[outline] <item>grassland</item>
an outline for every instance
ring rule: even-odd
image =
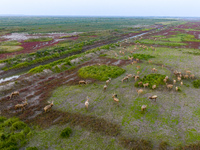
[[[26,120],[33,129],[29,142],[23,147],[37,147],[37,149],[109,149],[171,149],[178,148],[183,149],[184,145],[193,144],[193,149],[198,148],[198,141],[200,140],[199,99],[200,85],[199,81],[200,71],[200,60],[199,49],[181,48],[186,45],[185,41],[191,41],[200,42],[191,35],[177,32],[178,34],[166,37],[161,34],[144,36],[142,40],[129,39],[128,41],[102,46],[86,52],[67,57],[45,65],[38,66],[30,71],[33,75],[28,76],[23,79],[15,80],[14,88],[7,90],[3,89],[3,95],[0,100],[1,104],[0,108],[4,111],[4,105],[8,110],[1,112],[6,115],[16,115]],[[123,33],[138,32],[131,29],[119,29],[123,22],[120,22],[117,27],[113,25],[116,30],[108,31],[102,31],[82,33],[79,40],[75,41],[64,41],[53,47],[30,54],[30,57],[26,57],[28,64],[37,60],[42,60],[46,57],[51,57],[70,52],[79,51],[82,46],[87,46],[98,41],[95,37],[101,35],[102,39],[108,36],[109,31],[116,34]],[[20,89],[20,97],[15,99],[18,101],[27,96],[29,100],[29,104],[24,112],[15,112],[13,108],[15,101],[7,101],[7,95],[14,89]],[[180,71],[185,75],[185,70],[189,70],[195,75],[195,79],[186,79],[182,78],[183,86],[177,81],[171,90],[167,88],[163,80],[165,76],[169,77],[168,83],[173,84],[173,80],[177,77],[172,73],[176,70]],[[0,61],[10,64],[10,67],[16,66],[22,63],[27,63],[19,60],[25,57],[17,56],[17,57]],[[88,22],[83,22],[82,27],[86,30],[94,30],[93,25],[94,18],[89,18]],[[51,111],[46,113],[42,113],[43,108],[47,105],[47,101],[55,101]],[[68,138],[62,138],[60,135],[66,127],[70,127],[72,131]],[[117,23],[118,19],[108,20],[109,25],[105,26],[97,26],[96,29],[109,29],[113,23]],[[120,81],[128,74],[139,75],[140,79],[129,78],[127,82]],[[137,83],[142,81],[151,85],[147,88],[139,87]],[[92,81],[85,85],[78,85],[78,81],[82,79]],[[119,105],[113,101],[112,94],[116,93],[119,100]],[[108,77],[112,78],[106,90],[103,88]],[[89,109],[84,108],[87,95],[89,98]],[[35,29],[36,32],[46,32],[51,29]],[[159,96],[156,101],[147,98],[153,95]],[[141,105],[147,105],[147,110],[141,113],[141,110]],[[133,56],[133,62],[138,58],[140,62],[134,63],[127,59]],[[143,89],[143,93],[139,95],[136,90]],[[92,36],[90,41],[84,41],[88,36]],[[62,25],[59,30],[67,32]],[[157,68],[157,73],[152,72],[152,68]],[[153,90],[151,86],[156,84],[157,88]],[[31,28],[27,27],[27,32],[32,32]],[[93,22],[88,26],[84,25],[90,21]],[[19,30],[27,23],[24,21]],[[176,86],[180,88],[179,92],[175,90]],[[156,41],[149,38],[160,38]],[[129,23],[122,24],[127,25],[133,21],[129,19]],[[73,29],[80,28],[77,24]],[[44,70],[50,71],[44,75]],[[107,19],[100,18],[100,22]],[[27,60],[32,57],[35,60]],[[85,21],[83,17],[80,21]],[[65,20],[62,24],[67,24]],[[139,29],[144,31],[149,29]],[[138,43],[146,44],[142,46]],[[157,47],[152,49],[152,45]],[[147,20],[148,25],[151,21]]]

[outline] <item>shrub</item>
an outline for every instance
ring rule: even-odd
[[[72,129],[69,127],[68,127],[63,130],[62,131],[60,135],[62,138],[68,138],[72,132]]]
[[[133,54],[133,56],[132,54],[133,58],[137,58],[141,60],[147,60],[151,58],[155,58],[156,57],[151,55],[145,54]]]
[[[36,147],[27,147],[26,150],[38,150],[38,148]]]
[[[165,77],[165,75],[157,74],[150,74],[146,76],[144,76],[144,78],[139,80],[135,83],[135,87],[139,87],[138,82],[149,83],[149,86],[147,87],[152,88],[153,85],[156,85],[158,88],[158,86],[163,84],[164,85],[165,84],[163,80]],[[144,86],[142,85],[141,85],[142,87]]]
[[[25,128],[27,126],[24,122],[20,121],[18,121],[12,124],[12,128],[13,130],[17,130]]]
[[[92,65],[94,66],[90,66],[82,67],[78,72],[80,77],[85,78],[90,78],[97,79],[103,81],[107,80],[110,76],[110,78],[114,78],[124,73],[125,71],[125,70],[116,66],[111,66],[103,65],[97,66],[99,65]]]
[[[193,85],[195,88],[199,88],[200,86],[200,80],[195,80],[194,82],[193,80]]]
[[[18,118],[11,118],[6,120],[6,118],[2,117],[0,117],[2,121],[0,123],[0,149],[11,150],[18,150],[18,149],[26,144],[28,139],[28,135],[30,132],[30,128],[23,122],[21,120],[20,122]]]

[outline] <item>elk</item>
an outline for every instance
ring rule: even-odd
[[[182,76],[184,76],[184,78],[188,79],[189,76],[187,74]]]
[[[125,77],[121,80],[123,83],[124,80],[128,81],[129,77],[125,76],[127,77]]]
[[[89,103],[89,99],[87,95],[86,99],[87,99],[85,103],[86,109],[88,110]]]
[[[180,83],[182,87],[183,83],[183,82]]]
[[[178,76],[177,79],[179,81],[181,81],[181,77]]]
[[[14,91],[16,92],[12,92],[10,96],[10,101],[11,99],[11,98],[18,95],[19,97],[19,91]]]
[[[135,67],[138,69],[140,69],[140,66]]]
[[[103,90],[104,88],[104,92],[107,88],[107,85],[104,85]]]
[[[173,84],[176,84],[176,80],[173,80]]]
[[[137,75],[141,74],[140,73],[140,71],[137,71]]]
[[[153,71],[151,72],[157,72],[157,69],[155,68],[150,69]]]
[[[134,76],[131,74],[126,74],[126,77],[130,78]]]
[[[154,85],[153,84],[152,89],[155,89],[156,87],[156,85]]]
[[[108,78],[110,79],[106,81],[106,85],[108,85],[108,84],[111,80],[111,78]]]
[[[138,61],[133,61],[132,64],[136,64],[137,62]]]
[[[50,110],[53,105],[53,101],[51,102],[48,101],[49,105],[45,106],[44,109],[45,113],[48,111],[46,110]]]
[[[140,78],[137,74],[135,77],[135,81],[139,78]]]
[[[195,75],[193,74],[192,73],[189,77],[192,79],[194,79]]]
[[[167,84],[166,82],[166,85],[168,89],[172,89],[173,88],[173,84]]]
[[[143,88],[148,87],[149,83],[147,83],[142,85],[145,87]]]
[[[142,113],[144,110],[146,110],[147,106],[148,105],[142,105],[141,108]]]
[[[154,99],[156,103],[157,95],[152,95],[154,96],[150,96],[149,99]]]
[[[176,90],[177,92],[179,88],[176,86]]]
[[[136,90],[138,94],[139,97],[139,94],[143,93],[143,89],[139,89],[138,91],[136,88]]]
[[[153,62],[151,61],[150,59],[148,62],[149,64]]]
[[[139,60],[140,59],[136,58],[136,61],[139,62]]]
[[[129,57],[128,55],[128,59],[132,61],[133,59],[133,57]]]
[[[186,74],[191,74],[191,71],[187,70],[186,71],[185,70]]]
[[[163,69],[164,65],[162,65],[162,67]]]
[[[168,80],[168,76],[167,76],[164,78]]]
[[[138,82],[139,87],[140,86],[144,83],[140,81],[141,82]]]
[[[165,79],[162,80],[166,83],[167,81],[166,77]]]
[[[88,83],[84,80],[80,80],[79,82],[79,86],[81,84],[86,84]]]
[[[119,107],[119,99],[115,97],[117,97],[117,95],[115,94],[116,93],[112,94],[112,97],[115,102],[117,102],[117,103]]]
[[[118,57],[117,53],[115,53],[115,57]]]
[[[25,107],[28,103],[26,98],[25,101],[22,102],[22,104],[17,104],[15,105],[15,109],[21,108],[22,110],[26,108]]]

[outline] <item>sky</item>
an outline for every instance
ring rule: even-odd
[[[200,0],[0,0],[0,15],[42,15],[59,16],[57,15],[66,16],[160,16],[183,17],[200,17]]]

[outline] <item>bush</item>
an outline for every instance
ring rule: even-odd
[[[142,86],[143,88],[143,83],[142,85],[138,85],[138,82],[147,83],[149,83],[149,86],[147,87],[152,88],[153,85],[156,85],[157,88],[159,85],[164,85],[165,84],[163,80],[165,77],[165,75],[157,74],[150,74],[146,76],[145,75],[143,79],[141,79],[135,83],[135,87],[137,87]]]
[[[195,88],[199,88],[200,86],[200,80],[195,80],[194,82],[193,80],[193,85]]]
[[[156,57],[151,55],[145,54],[133,54],[133,56],[132,54],[133,58],[137,58],[141,60],[147,60],[151,58],[155,58]]]
[[[18,150],[18,149],[26,144],[28,139],[28,135],[30,132],[30,128],[23,122],[21,120],[20,122],[18,118],[11,118],[6,120],[6,118],[2,117],[0,117],[0,118],[2,121],[0,123],[0,149],[9,150]]]
[[[38,150],[38,148],[36,147],[27,147],[26,150]]]
[[[108,80],[109,76],[111,78],[114,78],[124,73],[125,71],[125,70],[116,66],[111,66],[103,65],[97,66],[99,65],[92,65],[94,66],[90,66],[82,67],[78,72],[80,77],[85,78],[90,78],[97,79],[103,81]]]
[[[68,138],[72,132],[72,129],[69,127],[68,127],[63,130],[62,131],[60,135],[62,138]]]
[[[24,122],[20,121],[18,121],[12,124],[12,128],[13,130],[17,130],[25,128],[27,126]]]

